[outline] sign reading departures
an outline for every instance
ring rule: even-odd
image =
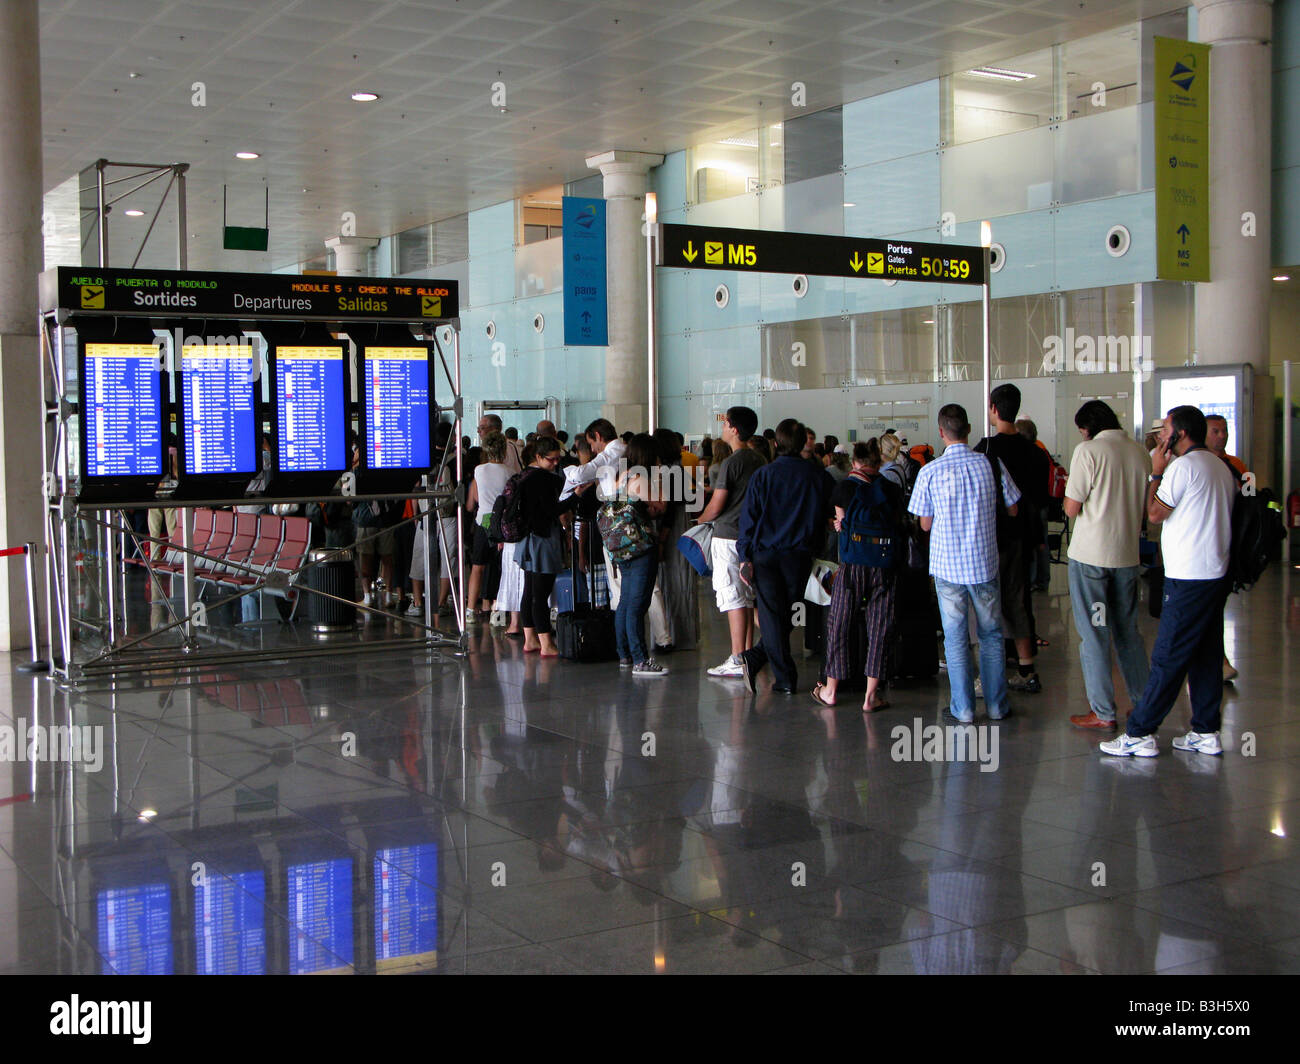
[[[925,243],[908,240],[889,240],[671,224],[661,224],[656,265],[667,267],[869,278],[887,280],[978,285],[984,284],[983,249],[977,246]]]
[[[165,317],[173,316],[296,320],[450,321],[459,317],[458,286],[456,281],[440,280],[165,271],[87,267],[59,267],[41,274],[40,294],[42,310],[61,308],[80,314],[129,314]]]

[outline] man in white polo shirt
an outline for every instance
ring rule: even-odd
[[[1154,735],[1172,707],[1186,678],[1192,709],[1191,731],[1173,740],[1174,749],[1212,755],[1222,754],[1219,737],[1222,695],[1223,615],[1231,581],[1228,576],[1232,509],[1238,490],[1231,468],[1206,448],[1206,419],[1196,407],[1180,406],[1169,411],[1152,464],[1148,502],[1148,522],[1163,525],[1161,544],[1165,567],[1165,584],[1161,618],[1152,654],[1150,678],[1127,724],[1126,733],[1101,744],[1101,751],[1112,756],[1155,757],[1159,751]]]
[[[1136,704],[1149,680],[1148,658],[1137,623],[1139,596],[1139,542],[1151,461],[1144,448],[1123,431],[1114,410],[1101,400],[1089,400],[1076,411],[1075,422],[1083,438],[1072,455],[1063,506],[1065,514],[1076,521],[1069,541],[1069,588],[1090,712],[1069,717],[1075,727],[1114,732],[1117,718],[1111,660],[1112,643],[1131,703]]]

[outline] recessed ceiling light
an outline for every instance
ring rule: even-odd
[[[380,95],[372,92],[360,91],[351,94],[351,100],[358,102],[373,102],[380,99]]]
[[[1276,282],[1285,282],[1291,279],[1289,275],[1285,274],[1274,275],[1273,280]]]
[[[138,821],[146,823],[157,817],[157,810],[151,808],[147,808],[140,811],[138,815]]]
[[[240,151],[235,153],[235,157],[242,160],[254,160],[260,157],[260,153],[245,151]]]
[[[843,205],[844,208],[852,208],[857,206],[857,204],[850,202],[844,202]]]
[[[136,71],[131,71],[127,76],[131,79],[137,79],[143,76],[140,72]]]
[[[126,216],[133,217],[140,217],[145,214],[142,210],[132,208],[125,211]]]
[[[985,66],[965,71],[970,76],[1005,81],[1019,82],[1031,79],[1035,77],[1033,73],[989,66]]]
[[[935,319],[925,319],[921,324],[931,325],[935,324]]]

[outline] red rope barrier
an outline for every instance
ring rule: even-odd
[[[11,548],[0,549],[0,556],[7,556],[26,553],[26,547],[13,547]]]

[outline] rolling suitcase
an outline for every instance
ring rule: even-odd
[[[617,657],[613,612],[607,608],[597,608],[589,604],[596,600],[594,566],[589,565],[585,583],[571,609],[559,612],[555,627],[558,653],[567,660],[578,662],[600,662],[612,660]],[[580,555],[579,544],[575,542],[569,576],[570,590],[579,586],[578,566]]]
[[[902,568],[898,573],[895,603],[895,639],[891,677],[895,680],[933,680],[939,672],[938,631],[940,624],[937,602],[927,572]]]

